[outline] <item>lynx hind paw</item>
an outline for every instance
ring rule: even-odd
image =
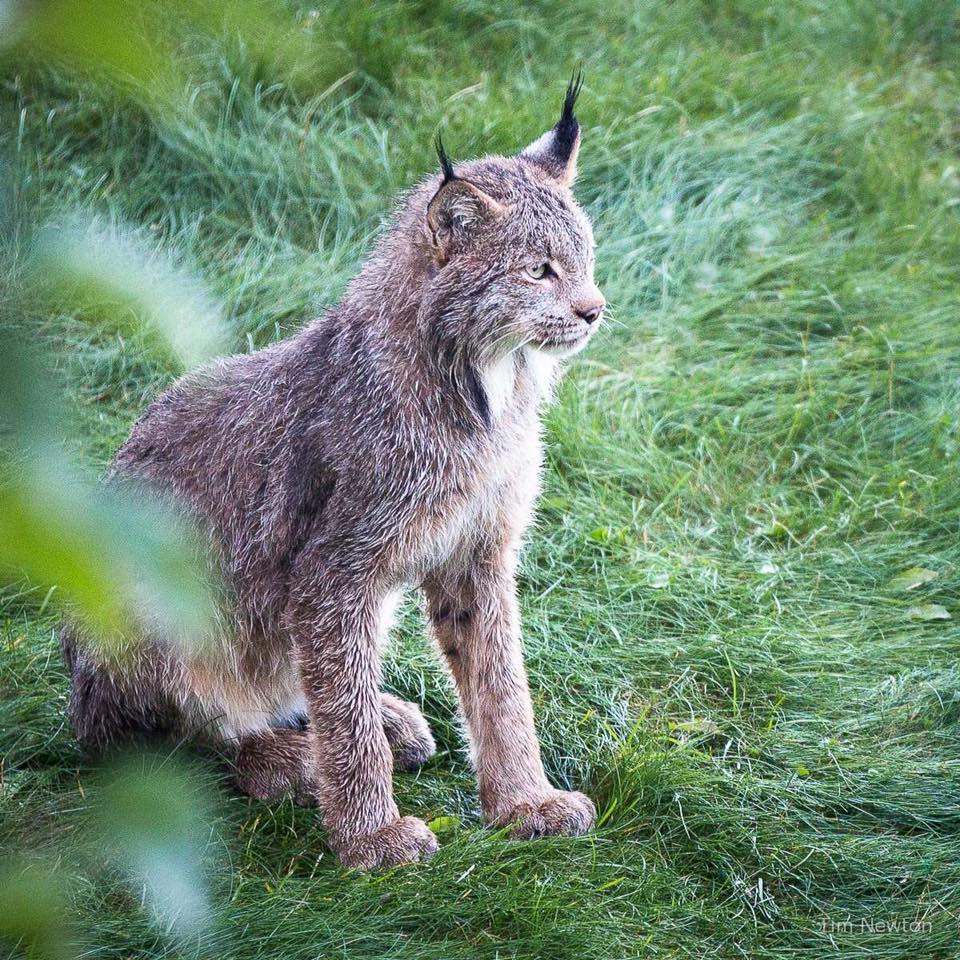
[[[422,820],[410,816],[399,818],[371,834],[350,840],[338,847],[338,856],[342,866],[355,869],[370,870],[418,862],[428,859],[438,850],[437,838]]]
[[[592,801],[584,794],[577,792],[556,791],[540,802],[518,804],[509,814],[497,819],[500,824],[516,823],[510,834],[512,839],[532,839],[548,836],[579,836],[589,831],[596,821],[596,810]]]
[[[393,755],[395,771],[412,772],[423,766],[436,752],[436,745],[429,726],[416,704],[385,694],[382,697],[382,705],[384,728]]]

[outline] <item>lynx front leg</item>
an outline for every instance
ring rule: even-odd
[[[578,835],[590,829],[595,819],[595,805],[583,794],[556,790],[548,781],[542,767],[530,696],[522,658],[512,554],[477,561],[468,571],[436,579],[424,584],[432,628],[456,683],[469,730],[485,819],[495,824],[517,823],[512,836],[526,838],[548,835]]]
[[[330,842],[344,865],[366,869],[415,861],[431,855],[437,848],[435,837],[420,819],[399,816],[392,794],[392,755],[385,731],[379,684],[378,644],[384,599],[358,577],[339,577],[316,566],[292,594],[287,621],[297,643],[316,754],[315,773],[318,796]]]

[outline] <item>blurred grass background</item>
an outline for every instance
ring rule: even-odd
[[[207,10],[201,31],[180,7],[116,3],[116,18],[139,55],[97,71],[83,30],[39,33],[31,57],[7,60],[0,90],[0,148],[6,189],[0,207],[0,332],[43,344],[70,406],[63,432],[73,457],[101,469],[141,409],[180,369],[140,328],[102,322],[104,310],[34,276],[39,223],[58,232],[78,214],[94,219],[93,246],[118,239],[195,283],[223,314],[230,350],[252,350],[292,331],[339,297],[400,191],[434,168],[431,140],[439,128],[455,158],[517,150],[552,123],[571,68],[584,63],[580,196],[596,224],[599,277],[615,319],[573,367],[548,418],[549,461],[543,506],[522,567],[525,642],[547,765],[556,782],[588,789],[602,816],[594,838],[515,844],[481,828],[449,690],[410,603],[387,658],[388,687],[423,704],[442,751],[421,774],[395,778],[401,809],[440,823],[442,850],[430,864],[367,877],[337,869],[311,812],[234,796],[211,763],[197,774],[215,798],[197,853],[217,916],[187,943],[174,937],[82,844],[94,825],[103,772],[81,760],[62,719],[66,692],[46,590],[8,589],[0,607],[0,845],[72,878],[64,909],[87,956],[507,958],[955,956],[960,906],[960,603],[960,298],[960,17],[948,0],[708,0],[508,3],[498,0],[258,5],[253,32],[230,3]],[[920,930],[869,931],[868,924],[920,921]]]

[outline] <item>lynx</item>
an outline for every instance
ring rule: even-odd
[[[581,136],[574,109],[581,83],[572,80],[557,124],[514,157],[491,156],[453,166],[438,138],[439,171],[408,195],[340,303],[298,334],[252,354],[230,357],[177,382],[147,408],[113,461],[105,482],[141,485],[172,495],[198,521],[213,545],[230,598],[219,658],[187,653],[148,635],[122,663],[100,660],[77,627],[65,624],[60,637],[72,681],[69,714],[81,745],[96,751],[134,737],[171,733],[209,738],[228,752],[238,789],[263,800],[287,791],[320,807],[331,847],[345,866],[372,868],[415,861],[433,854],[438,844],[422,819],[400,815],[392,795],[392,769],[415,770],[436,751],[431,732],[418,707],[380,691],[380,653],[399,591],[412,586],[422,591],[431,632],[458,690],[485,819],[523,837],[583,834],[595,822],[595,807],[583,793],[556,790],[544,774],[521,651],[515,571],[517,555],[538,491],[541,460],[540,410],[551,394],[562,361],[583,348],[597,328],[606,303],[594,282],[594,244],[590,224],[571,194]]]

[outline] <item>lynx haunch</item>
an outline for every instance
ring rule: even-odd
[[[140,485],[174,496],[199,523],[213,544],[229,596],[217,657],[187,653],[148,635],[122,663],[100,661],[75,625],[65,624],[60,637],[72,681],[69,715],[81,744],[96,750],[133,738],[168,733],[213,739],[231,753],[238,788],[262,799],[290,790],[301,800],[319,804],[331,845],[345,865],[369,868],[417,860],[436,850],[435,836],[419,818],[400,816],[392,794],[392,770],[418,768],[436,749],[428,726],[417,707],[380,691],[380,652],[397,592],[411,585],[422,590],[432,633],[456,685],[469,736],[484,817],[525,837],[583,833],[595,822],[594,806],[584,794],[554,789],[543,771],[521,651],[515,579],[516,556],[540,486],[540,413],[564,358],[582,349],[597,328],[605,303],[593,280],[594,246],[590,225],[571,193],[581,135],[573,112],[580,81],[569,86],[559,123],[515,157],[493,156],[453,166],[438,141],[441,171],[411,192],[340,303],[292,338],[251,354],[232,357],[178,381],[147,409],[116,456],[105,482]]]

